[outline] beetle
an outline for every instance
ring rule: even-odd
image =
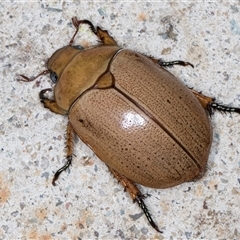
[[[194,90],[187,87],[166,69],[175,65],[189,66],[194,67],[191,63],[179,60],[167,62],[129,50],[119,47],[114,39],[109,35],[107,31],[93,25],[89,20],[78,20],[75,16],[72,20],[76,30],[68,45],[54,52],[47,62],[47,69],[33,78],[21,75],[21,81],[32,81],[42,75],[50,73],[50,77],[54,85],[54,99],[47,99],[46,92],[53,90],[49,88],[40,91],[39,95],[44,107],[55,113],[68,116],[66,142],[67,151],[66,164],[55,173],[52,183],[54,185],[60,174],[71,166],[74,146],[73,139],[75,134],[93,150],[98,157],[106,164],[113,175],[123,186],[133,200],[139,204],[151,226],[161,233],[157,225],[153,220],[144,201],[145,195],[139,190],[136,184],[154,188],[167,188],[200,178],[205,172],[212,141],[212,131],[209,119],[214,110],[240,113],[240,108],[231,107],[217,103],[214,98],[206,96]],[[73,46],[74,39],[81,24],[87,24],[91,30],[99,39],[99,44],[85,49],[80,46]]]

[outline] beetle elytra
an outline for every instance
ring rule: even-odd
[[[110,35],[99,27],[95,28],[89,20],[78,20],[75,16],[72,20],[76,30],[68,45],[56,51],[48,60],[47,69],[35,77],[31,79],[21,74],[22,81],[32,81],[41,75],[49,73],[51,80],[55,83],[53,99],[48,99],[45,94],[49,89],[42,90],[39,95],[44,107],[55,113],[68,116],[67,135],[67,163],[55,173],[53,180],[54,185],[60,174],[70,166],[73,154],[73,138],[76,133],[108,167],[110,171],[119,181],[128,192],[133,200],[137,202],[145,214],[152,227],[161,232],[153,220],[144,202],[144,196],[135,184],[140,184],[148,187],[159,188],[173,187],[184,182],[199,178],[204,174],[212,141],[212,131],[209,116],[215,110],[240,113],[240,109],[219,104],[212,98],[203,95],[185,86],[165,68],[172,65],[193,66],[189,62],[179,61],[165,62],[130,50],[122,49]],[[84,49],[78,46],[73,46],[74,39],[81,24],[87,24],[100,41],[98,45]]]

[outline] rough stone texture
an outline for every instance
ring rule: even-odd
[[[169,70],[189,86],[208,95],[216,97],[221,102],[240,107],[240,77],[239,73],[240,39],[240,1],[198,2],[191,1],[179,2],[104,1],[44,2],[22,2],[14,1],[0,3],[0,21],[1,99],[0,106],[1,110],[0,133],[1,144],[0,157],[0,239],[187,239],[240,239],[240,158],[239,154],[240,134],[240,116],[236,114],[228,115],[217,113],[212,117],[213,133],[213,143],[208,165],[208,171],[202,179],[194,183],[186,183],[174,188],[161,190],[140,187],[143,192],[153,195],[145,200],[156,222],[164,232],[162,236],[150,227],[137,205],[132,202],[128,195],[110,174],[103,162],[98,159],[91,150],[80,141],[76,141],[75,152],[76,156],[69,171],[62,174],[56,187],[52,186],[51,181],[55,171],[64,164],[65,150],[65,134],[67,118],[50,112],[41,106],[38,96],[39,90],[52,86],[47,75],[32,83],[16,82],[17,74],[33,76],[44,70],[46,61],[55,50],[67,44],[74,31],[71,22],[71,17],[76,16],[80,19],[89,19],[95,24],[107,29],[121,46],[166,60],[183,59],[195,64],[195,68],[177,66]],[[80,32],[84,38],[77,40],[84,46],[89,45],[91,33],[84,27]]]

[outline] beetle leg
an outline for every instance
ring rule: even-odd
[[[197,97],[197,98],[200,102],[204,109],[205,109],[209,112],[210,116],[213,114],[213,110],[217,110],[223,112],[233,112],[240,113],[240,108],[231,107],[224,105],[216,103],[214,98],[209,97],[202,94],[192,89],[189,90]]]
[[[79,26],[82,24],[86,24],[89,25],[90,28],[92,32],[96,35],[97,35],[97,32],[93,24],[88,20],[78,20],[77,17],[73,17],[72,20],[73,25],[75,26],[76,30],[74,34],[69,43],[70,47],[72,45],[75,37],[79,30]]]
[[[99,27],[97,27],[97,33],[98,33],[97,35],[100,39],[103,44],[105,45],[114,46],[118,46],[116,42],[113,37],[110,36],[106,30],[103,30]]]
[[[39,97],[41,101],[44,105],[45,108],[47,108],[53,112],[57,114],[59,114],[63,115],[67,114],[67,112],[58,106],[56,102],[53,100],[51,100],[45,97],[44,94],[48,91],[52,91],[52,89],[50,88],[46,88],[48,89],[44,89],[40,91],[39,96]]]
[[[42,75],[45,75],[49,73],[51,71],[47,70],[44,70],[44,71],[38,74],[37,76],[30,78],[26,76],[21,74],[18,76],[22,77],[17,79],[18,81],[29,82],[33,81]]]
[[[79,27],[81,24],[85,24],[89,25],[89,26],[91,30],[101,41],[104,45],[118,46],[115,40],[110,36],[106,30],[103,30],[99,27],[95,28],[93,24],[88,20],[78,20],[77,17],[73,17],[72,20],[73,25],[75,26],[76,30],[74,34],[69,43],[70,47],[72,45],[75,37],[78,32],[79,28]]]
[[[147,56],[149,59],[158,65],[162,67],[173,67],[175,65],[180,65],[185,67],[186,66],[192,66],[190,67],[194,68],[194,65],[189,62],[184,61],[180,60],[178,60],[166,62],[161,59],[156,59],[152,57]]]
[[[186,62],[181,60],[177,60],[173,61],[165,62],[161,59],[158,59],[156,63],[162,67],[173,67],[175,65],[180,65],[185,67],[186,66],[192,66],[190,67],[194,68],[194,65],[189,62]]]
[[[68,123],[67,127],[67,131],[66,135],[67,143],[66,147],[67,149],[67,160],[66,164],[62,167],[55,173],[53,178],[52,183],[55,187],[56,183],[55,183],[61,173],[69,168],[71,164],[72,160],[73,153],[73,149],[74,141],[73,142],[75,132],[70,123]]]
[[[108,166],[108,167],[110,171],[114,176],[122,185],[127,192],[128,190],[128,192],[133,200],[133,202],[137,202],[140,207],[143,211],[147,218],[151,226],[157,231],[161,233],[163,232],[161,231],[160,231],[158,227],[152,219],[151,214],[150,214],[148,209],[143,200],[146,196],[147,195],[143,195],[141,192],[133,182],[116,171]]]

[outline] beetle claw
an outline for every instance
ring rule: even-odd
[[[40,99],[43,100],[48,99],[43,95],[48,91],[52,91],[52,89],[50,88],[46,88],[48,89],[44,89],[40,91],[39,96]],[[44,101],[40,101],[43,103],[44,103]]]
[[[164,233],[163,232],[159,230],[158,226],[156,224],[153,220],[149,211],[143,200],[146,196],[150,196],[147,194],[138,194],[134,200],[135,200],[143,211],[146,216],[148,221],[153,228],[160,233]]]
[[[139,197],[143,198],[141,199],[146,199],[147,197],[151,197],[151,194],[145,193],[147,194],[141,194]]]
[[[59,176],[62,172],[66,170],[70,167],[72,160],[72,156],[67,156],[67,160],[66,164],[57,171],[54,176],[52,182],[53,186],[56,186],[56,183],[55,183],[59,177]]]

